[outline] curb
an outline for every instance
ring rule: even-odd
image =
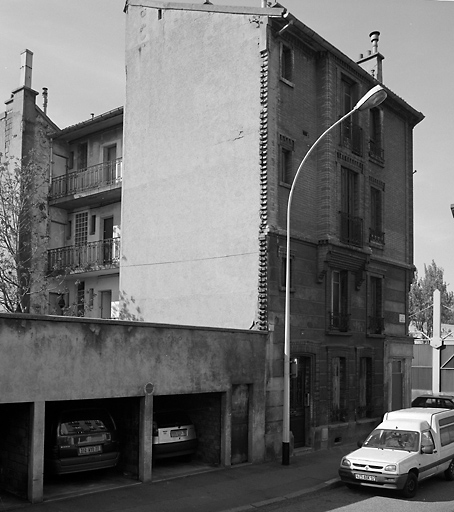
[[[250,504],[224,510],[221,512],[245,512],[255,510],[262,507],[272,504],[286,501],[287,500],[292,499],[308,494],[320,491],[321,490],[327,490],[336,488],[342,485],[341,479],[337,478],[332,479],[312,487],[291,493],[280,497],[272,498],[263,501],[257,502]]]

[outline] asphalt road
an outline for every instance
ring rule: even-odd
[[[259,512],[270,512],[274,511],[285,512],[327,512],[331,511],[344,512],[454,512],[454,482],[448,482],[442,477],[435,477],[422,483],[415,498],[408,500],[390,491],[377,491],[373,489],[363,488],[356,490],[351,490],[344,486],[322,491],[260,507]]]

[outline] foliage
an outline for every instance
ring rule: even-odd
[[[454,293],[448,291],[448,286],[444,280],[444,269],[437,266],[433,259],[429,266],[424,265],[424,277],[418,278],[417,271],[410,289],[409,300],[409,305],[410,319],[414,324],[417,330],[424,333],[426,336],[431,337],[433,330],[433,293],[437,288],[440,292],[441,300],[441,323],[454,323],[454,316],[453,312],[454,304]]]
[[[11,312],[19,311],[28,312],[31,286],[31,275],[42,266],[43,247],[46,247],[47,220],[48,214],[46,196],[39,192],[47,190],[47,176],[46,171],[33,163],[33,157],[28,160],[32,163],[20,162],[12,158],[3,159],[0,152],[0,310]]]

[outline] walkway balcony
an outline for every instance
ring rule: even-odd
[[[105,204],[121,201],[122,164],[122,157],[118,159],[102,163],[75,171],[64,175],[52,178],[49,199],[51,205],[67,209],[73,209],[79,206],[92,206],[100,203]]]
[[[113,238],[94,242],[88,242],[82,245],[63,247],[48,250],[48,270],[49,274],[71,274],[89,272],[97,272],[119,268],[120,254],[120,238]]]

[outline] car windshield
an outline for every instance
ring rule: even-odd
[[[419,450],[419,433],[415,431],[387,430],[378,429],[372,432],[363,444],[365,447],[385,449],[393,449],[418,452]]]

